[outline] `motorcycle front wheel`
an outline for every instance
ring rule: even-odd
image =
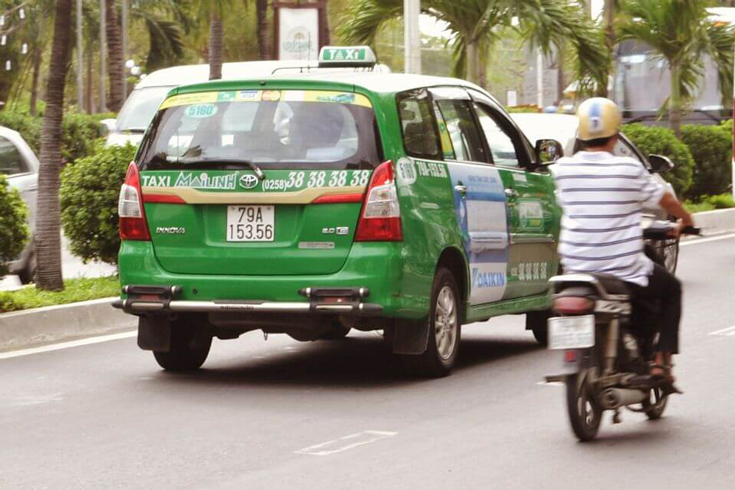
[[[585,442],[593,440],[596,436],[598,432],[602,417],[602,409],[592,393],[591,388],[587,380],[589,369],[568,377],[566,383],[566,393],[568,414],[572,429],[574,433],[580,441]]]

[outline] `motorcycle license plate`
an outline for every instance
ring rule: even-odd
[[[585,315],[583,316],[553,317],[548,320],[549,336],[549,349],[555,350],[564,349],[575,349],[588,348],[594,346],[595,342],[595,324],[594,315]]]

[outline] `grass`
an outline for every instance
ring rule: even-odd
[[[117,275],[97,278],[82,278],[65,280],[65,290],[58,292],[52,292],[39,290],[33,286],[23,288],[19,290],[10,292],[0,292],[0,313],[73,303],[83,301],[118,296],[120,292],[120,283]]]
[[[708,196],[704,196],[699,202],[685,201],[684,206],[688,211],[692,213],[716,210],[719,209],[726,209],[735,207],[735,202],[731,194],[720,194],[722,195]]]

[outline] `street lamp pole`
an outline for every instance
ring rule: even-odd
[[[405,73],[421,74],[421,49],[419,23],[420,9],[420,0],[404,0],[404,17],[405,27],[404,31],[405,61]]]
[[[106,51],[107,47],[106,32],[106,0],[100,0],[100,95],[99,108],[100,112],[107,112],[106,101]]]
[[[84,63],[83,50],[83,14],[82,10],[83,6],[83,0],[76,0],[76,20],[77,42],[77,105],[79,113],[84,111],[84,97],[83,74]]]

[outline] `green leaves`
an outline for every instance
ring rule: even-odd
[[[66,236],[69,238],[72,252],[86,261],[95,260],[116,264],[120,244],[117,208],[119,192],[129,163],[135,156],[136,147],[130,145],[123,147],[113,147],[99,148],[96,154],[80,160],[64,169],[61,178],[61,218]]]
[[[619,31],[621,41],[632,40],[644,43],[660,54],[672,71],[673,81],[669,105],[671,110],[678,111],[694,96],[704,73],[704,54],[710,55],[717,66],[723,101],[729,101],[732,95],[733,65],[733,46],[735,42],[735,35],[732,26],[714,24],[709,18],[707,8],[711,2],[707,0],[628,0],[624,5]]]
[[[16,189],[9,187],[6,177],[0,174],[0,278],[7,273],[7,263],[17,258],[23,250],[28,240],[29,232],[26,222],[27,216],[27,209],[19,193]]]
[[[454,36],[455,64],[454,73],[478,82],[479,73],[468,73],[464,67],[480,65],[466,58],[468,46],[475,45],[482,57],[488,53],[494,41],[503,34],[503,29],[517,29],[528,41],[549,53],[552,47],[569,42],[576,54],[578,75],[590,84],[599,83],[607,84],[610,60],[604,47],[602,35],[577,5],[557,0],[423,0],[422,11],[447,23]],[[403,0],[356,0],[351,5],[342,20],[339,32],[348,42],[373,44],[383,23],[403,16]]]

